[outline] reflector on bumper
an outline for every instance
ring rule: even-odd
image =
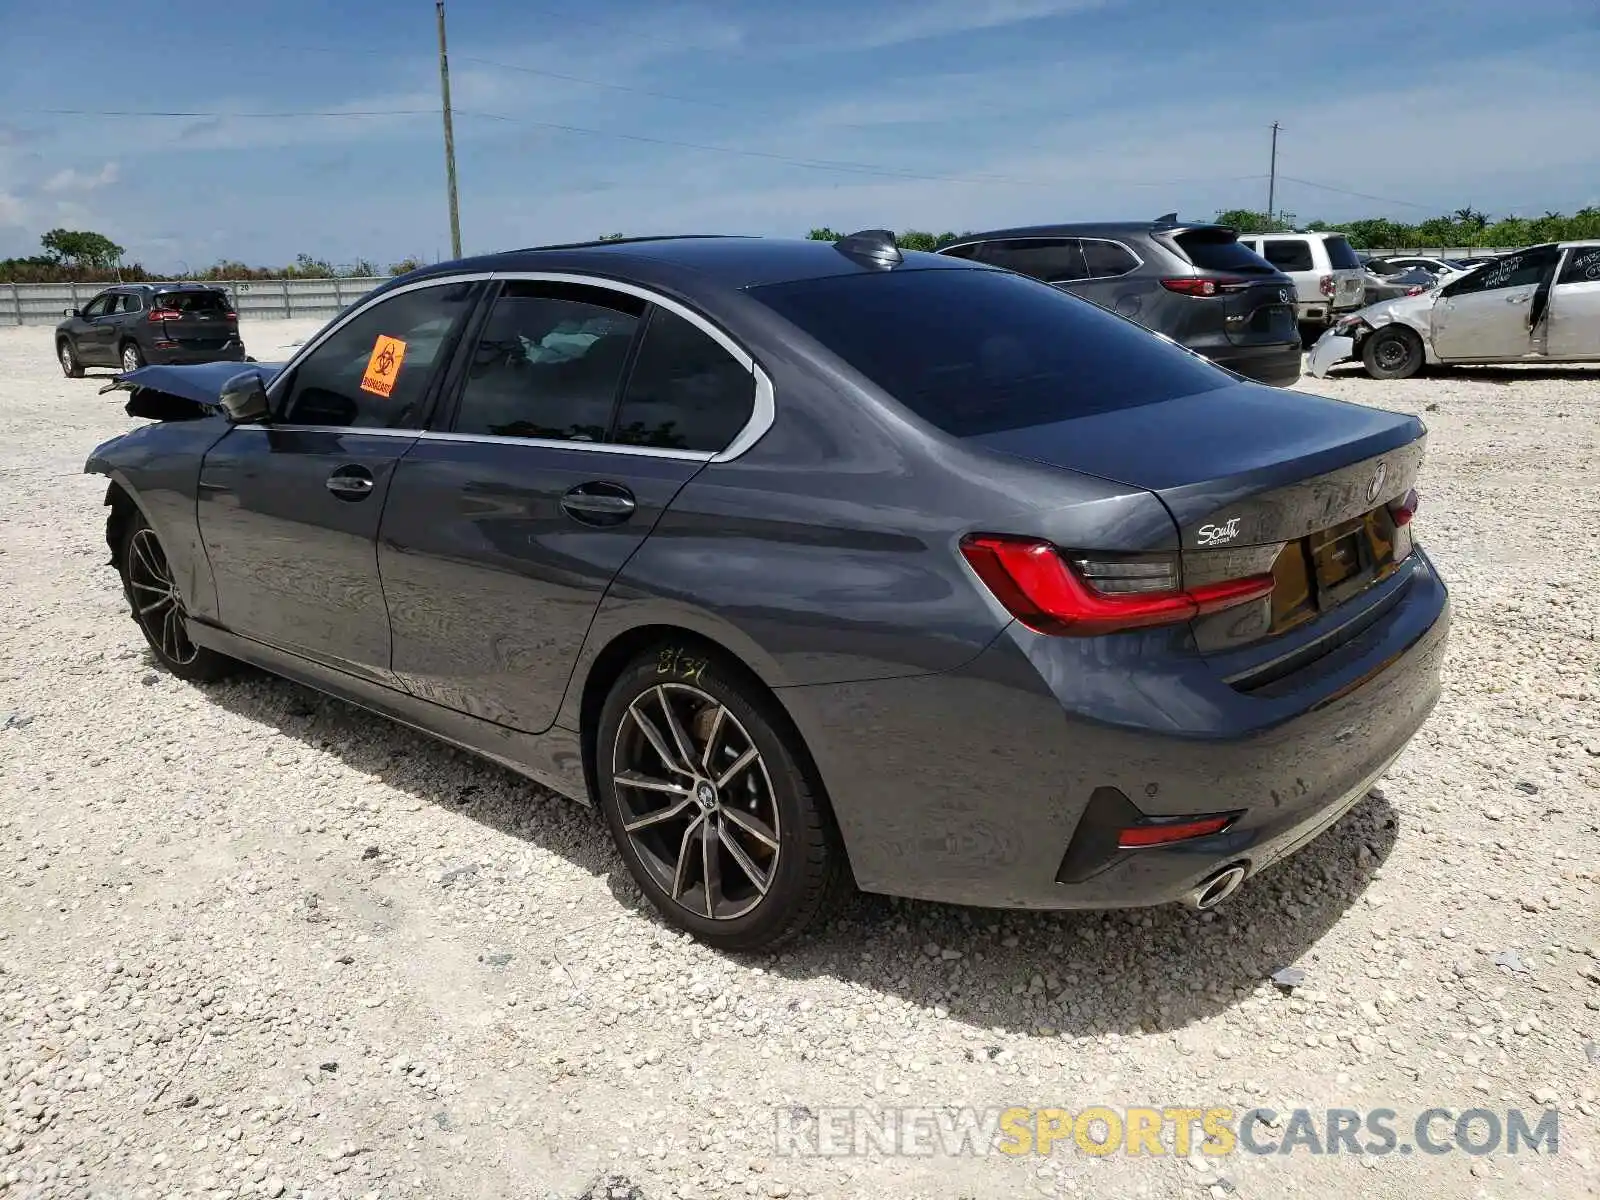
[[[1323,378],[1331,366],[1353,356],[1354,338],[1336,333],[1334,329],[1328,329],[1315,343],[1310,353],[1308,363],[1308,373],[1317,378]]]

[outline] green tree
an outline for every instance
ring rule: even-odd
[[[807,235],[808,240],[813,240],[833,242],[838,240],[845,235],[839,233],[827,227],[812,228]]]
[[[399,276],[420,269],[424,264],[417,256],[409,256],[402,260],[389,266],[388,271],[391,276]]]
[[[1230,227],[1241,233],[1260,233],[1293,230],[1296,226],[1297,217],[1292,213],[1280,212],[1274,216],[1257,210],[1235,209],[1217,211],[1216,216],[1217,223]]]
[[[603,234],[599,236],[598,241],[605,242],[612,242],[624,240],[625,236],[622,232],[614,232],[616,233]]]
[[[111,268],[124,254],[124,248],[103,235],[92,231],[75,231],[57,228],[42,235],[41,244],[54,262],[78,268],[105,270]]]

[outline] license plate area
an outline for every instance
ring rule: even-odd
[[[1272,634],[1282,632],[1335,608],[1395,570],[1393,519],[1384,507],[1359,517],[1285,544],[1274,565],[1274,578]]]

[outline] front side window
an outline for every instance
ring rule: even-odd
[[[1553,267],[1559,254],[1559,248],[1553,245],[1535,247],[1504,256],[1447,285],[1443,294],[1449,297],[1527,286],[1537,285]]]
[[[636,298],[604,289],[572,284],[511,282],[497,300],[472,356],[454,428],[455,432],[514,437],[599,442],[607,437],[629,353],[645,306]]]
[[[985,243],[979,256],[980,260],[1049,283],[1069,282],[1086,278],[1088,274],[1079,240],[1074,238],[1025,238],[1000,240]]]
[[[619,410],[614,440],[624,444],[716,452],[725,448],[749,420],[754,406],[755,376],[703,330],[667,309],[654,307]]]
[[[1290,272],[1310,271],[1314,269],[1314,262],[1309,241],[1298,239],[1287,240],[1263,240],[1261,253],[1269,263],[1281,271]]]
[[[117,296],[113,294],[104,294],[94,298],[82,311],[83,318],[92,318],[105,315],[111,311],[117,300]]]
[[[1081,243],[1088,278],[1106,278],[1124,275],[1134,270],[1138,265],[1138,258],[1125,246],[1116,242],[1094,239],[1084,239]]]
[[[1571,284],[1600,282],[1600,246],[1571,248],[1558,280],[1558,284]]]
[[[453,282],[405,292],[383,300],[346,323],[293,368],[282,395],[279,409],[287,423],[368,428],[419,428],[422,422],[431,384],[473,304],[479,285],[469,282]]]

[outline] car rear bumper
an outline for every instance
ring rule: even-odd
[[[146,362],[153,365],[179,365],[218,362],[243,362],[246,352],[242,342],[235,342],[218,349],[195,349],[183,347],[155,347],[143,348]]]
[[[1273,386],[1291,386],[1301,377],[1302,349],[1300,341],[1253,346],[1230,346],[1226,348],[1208,349],[1202,352],[1217,364],[1255,381]]]
[[[1297,679],[1252,693],[1235,689],[1197,654],[1172,652],[1187,631],[1152,631],[1095,639],[1047,638],[1015,625],[965,668],[933,676],[779,690],[813,752],[831,798],[858,883],[865,890],[973,905],[1054,909],[1131,907],[1174,902],[1230,864],[1254,874],[1308,843],[1355,805],[1416,733],[1436,703],[1450,614],[1447,590],[1419,549],[1385,601],[1383,615]],[[1235,812],[1240,815],[1223,833],[1167,847],[1120,851],[1113,840],[1083,849],[1084,835],[1105,803],[1125,804],[1152,818]]]

